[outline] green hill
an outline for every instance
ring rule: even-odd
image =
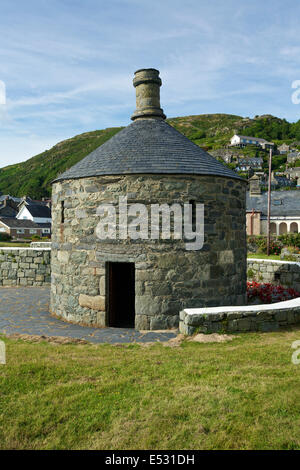
[[[75,164],[123,128],[117,127],[85,133],[59,143],[52,148],[23,162],[0,169],[0,192],[17,196],[30,195],[33,199],[51,195],[51,181],[58,175]],[[167,121],[173,126],[198,145],[207,150],[214,150],[226,146],[234,133],[258,137],[262,137],[280,144],[282,141],[289,142],[300,140],[300,120],[296,123],[291,124],[285,120],[270,115],[260,116],[251,119],[233,115],[221,114],[206,114],[200,115],[172,118]]]

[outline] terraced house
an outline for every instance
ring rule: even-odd
[[[42,229],[39,225],[32,221],[28,220],[5,217],[6,218],[0,218],[0,233],[6,233],[13,238],[29,238],[35,235],[42,236]]]

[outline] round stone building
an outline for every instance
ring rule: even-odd
[[[136,72],[133,82],[136,92],[136,110],[131,118],[133,122],[74,166],[62,174],[53,182],[52,211],[53,215],[51,313],[65,320],[93,326],[134,327],[138,329],[163,329],[178,326],[179,312],[184,308],[244,304],[246,299],[246,259],[245,202],[246,182],[168,124],[159,103],[161,80],[156,69],[143,69]],[[196,247],[180,229],[186,220],[193,227],[204,227],[204,237]],[[166,222],[160,212],[155,224],[151,217],[153,209],[170,208],[170,236],[161,233],[161,229]],[[197,226],[198,207],[204,211],[204,220]],[[187,219],[182,209],[182,220],[178,209],[188,206]]]

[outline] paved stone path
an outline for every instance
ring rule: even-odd
[[[21,334],[55,336],[60,336],[83,339],[95,343],[126,343],[141,342],[166,341],[176,336],[176,332],[152,332],[142,333],[136,330],[128,328],[107,328],[101,329],[97,328],[83,327],[79,325],[70,324],[50,316],[49,311],[49,288],[43,287],[24,287],[10,288],[0,287],[0,333],[9,334]]]

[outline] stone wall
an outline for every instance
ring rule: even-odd
[[[200,309],[187,309],[180,312],[180,323],[179,328],[181,333],[191,335],[197,332],[202,333],[228,333],[258,331],[264,332],[271,331],[275,331],[282,327],[287,327],[300,324],[300,297],[292,300],[272,304],[238,307],[223,307]]]
[[[256,259],[251,259],[247,258],[247,277],[249,281],[256,280],[254,281],[281,285],[285,287],[291,287],[300,292],[300,263],[296,262]]]
[[[51,309],[52,313],[68,321],[101,326],[108,325],[107,309],[108,305],[107,278],[107,262],[135,262],[135,326],[139,329],[158,329],[178,326],[179,311],[186,307],[245,304],[246,297],[245,182],[236,179],[208,176],[145,175],[121,175],[92,177],[58,182],[53,185],[52,198],[52,268]],[[120,196],[128,196],[128,203],[144,203],[149,210],[152,203],[162,204],[187,203],[192,200],[205,205],[204,247],[199,251],[186,251],[184,240],[98,240],[95,231],[100,219],[96,212],[98,205],[111,202],[117,208]]]
[[[50,284],[50,266],[51,250],[43,248],[36,249],[30,248],[8,248],[0,247],[0,286],[41,286]]]

